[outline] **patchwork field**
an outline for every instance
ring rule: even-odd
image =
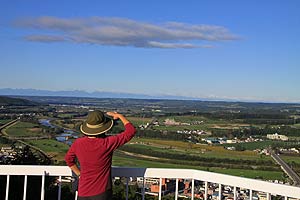
[[[285,180],[283,173],[270,157],[258,154],[252,151],[245,151],[241,152],[235,151],[229,151],[219,146],[214,146],[191,144],[186,142],[149,139],[134,138],[131,142],[116,152],[114,154],[113,161],[113,165],[118,166],[146,167],[179,168],[183,168],[196,169],[221,173],[251,178],[258,178],[266,180],[272,179],[273,180]],[[270,167],[270,171],[258,169],[265,167],[266,161]],[[251,169],[247,169],[249,163],[253,168]],[[137,153],[139,152],[145,152],[143,153]]]
[[[17,122],[16,124],[6,129],[6,133],[10,136],[30,136],[44,136],[41,129],[38,124],[31,123],[27,122]]]
[[[195,169],[220,173],[237,176],[249,178],[257,178],[265,180],[282,180],[286,179],[283,176],[283,172],[279,171],[271,171],[257,170],[235,169],[230,169],[215,167],[211,167],[195,166],[180,164],[176,164],[161,162],[161,160],[146,160],[141,158],[130,156],[126,156],[117,152],[115,152],[113,158],[113,166],[135,167],[156,168],[174,168],[191,169]]]

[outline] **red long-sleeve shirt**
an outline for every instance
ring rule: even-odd
[[[110,136],[103,138],[95,138],[83,137],[76,139],[65,156],[65,160],[68,166],[70,167],[76,164],[75,160],[76,156],[80,164],[80,176],[78,190],[78,195],[83,197],[86,196],[94,196],[102,193],[111,188],[111,168],[113,151],[130,140],[134,136],[135,132],[134,126],[130,123],[125,125],[125,131],[119,134],[114,136]]]

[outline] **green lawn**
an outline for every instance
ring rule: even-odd
[[[18,123],[12,126],[7,129],[6,128],[6,133],[11,136],[39,136],[43,135],[43,134],[40,129],[38,124],[31,123],[27,122],[18,122]]]

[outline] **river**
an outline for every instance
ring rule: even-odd
[[[41,125],[46,126],[52,128],[61,128],[63,129],[63,133],[57,135],[56,138],[57,141],[65,143],[69,145],[73,144],[72,143],[72,141],[68,139],[71,138],[76,138],[74,139],[78,138],[79,135],[80,134],[72,130],[56,126],[56,125],[51,124],[50,120],[48,119],[40,119],[39,122]]]

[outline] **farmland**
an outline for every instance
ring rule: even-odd
[[[254,161],[254,163],[261,161],[259,160],[269,161],[272,163],[271,158],[265,156],[261,157],[253,152],[249,151],[241,152],[229,152],[223,149],[225,148],[203,145],[193,145],[191,150],[189,148],[189,144],[185,142],[156,140],[150,139],[135,139],[130,143],[125,146],[133,146],[137,149],[144,149],[146,153],[150,151],[159,152],[163,156],[164,151],[175,155],[173,159],[161,157],[152,157],[134,153],[128,154],[129,153],[124,153],[122,148],[114,154],[113,161],[113,165],[118,166],[147,167],[180,168],[197,169],[202,170],[246,177],[251,178],[273,179],[282,180],[284,179],[283,174],[280,170],[276,171],[254,170],[244,169],[224,168],[220,162],[219,166],[203,166],[197,162],[184,159],[180,156],[184,153],[189,155],[193,155],[199,158],[204,158],[215,159],[216,162],[226,159],[235,159],[239,162],[243,162],[243,160]],[[276,168],[276,164],[270,164],[272,165]],[[172,147],[170,150],[170,144]],[[200,153],[204,151],[206,153]]]
[[[28,122],[18,122],[17,124],[13,126],[6,130],[6,133],[10,136],[16,136],[14,137],[21,136],[25,137],[28,136],[41,136],[43,135],[42,130],[39,126],[40,125]]]
[[[18,123],[5,130],[10,137],[39,137],[39,139],[26,139],[27,143],[45,152],[51,157],[55,164],[64,165],[64,156],[69,147],[66,143],[74,142],[74,137],[63,137],[61,141],[56,138],[62,134],[69,134],[69,130],[74,131],[77,138],[79,131],[79,126],[86,117],[89,110],[99,109],[104,111],[115,110],[127,116],[137,129],[136,136],[127,144],[116,151],[113,158],[113,165],[117,166],[138,167],[156,167],[197,169],[252,178],[284,180],[288,179],[271,157],[259,152],[266,148],[293,147],[299,139],[299,114],[296,107],[283,104],[264,104],[217,102],[183,101],[153,100],[103,99],[85,99],[46,97],[30,97],[43,103],[51,100],[51,105],[46,106],[24,107],[20,109],[13,107],[9,110],[5,110],[6,114],[0,122],[2,124],[8,122],[4,117],[13,118],[18,112],[22,112],[22,116]],[[282,158],[299,172],[300,158],[291,154],[283,154]],[[286,134],[290,138],[289,142],[281,141],[274,141],[267,139],[266,135],[271,133]],[[115,127],[107,134],[116,134],[122,131],[124,126],[119,122],[115,122]],[[227,140],[236,142],[211,144],[206,141],[211,138]],[[48,127],[37,123],[42,119],[48,120],[54,127]],[[81,105],[75,104],[79,101]],[[288,112],[284,110],[288,107]]]

